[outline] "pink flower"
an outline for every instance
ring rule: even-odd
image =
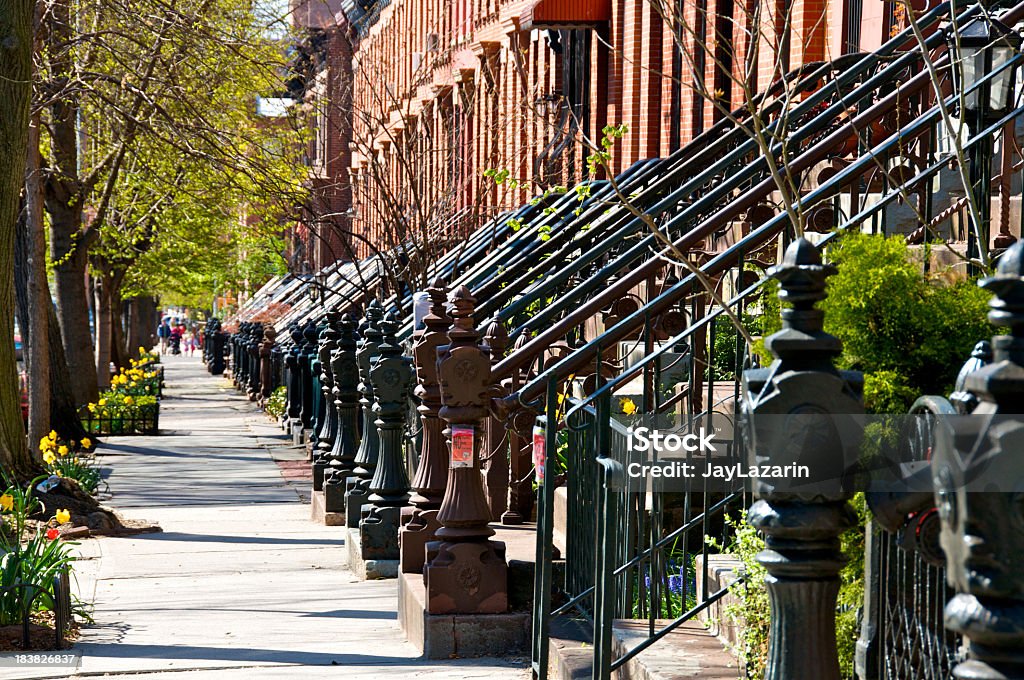
[[[46,532],[47,539],[51,540],[55,540],[60,536],[58,529],[54,528],[49,528]]]

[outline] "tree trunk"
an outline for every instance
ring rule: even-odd
[[[87,434],[78,414],[78,403],[72,390],[71,375],[59,334],[54,332],[49,335],[50,369],[50,387],[51,427],[56,430],[63,439],[79,441]],[[49,326],[53,330],[59,326],[55,306],[51,300],[46,304]]]
[[[110,387],[110,369],[113,323],[111,305],[111,286],[110,279],[106,276],[97,276],[94,283],[96,303],[96,317],[95,321],[96,331],[96,374],[98,387],[103,390]]]
[[[78,414],[77,405],[71,390],[70,375],[59,333],[53,332],[48,334],[47,351],[47,361],[49,369],[48,390],[49,411],[48,420],[51,429],[56,430],[62,439],[79,441],[87,434]],[[24,266],[28,259],[26,253],[29,248],[27,234],[20,223],[15,244],[15,285],[17,304],[17,313],[24,341],[27,325],[31,337],[31,316],[29,312],[28,287],[29,267]],[[58,323],[55,308],[52,299],[48,297],[41,302],[48,329],[57,329]],[[30,405],[34,394],[30,390]],[[30,447],[35,442],[29,440]]]
[[[24,180],[32,85],[33,29],[34,0],[0,0],[0,467],[12,474],[21,474],[32,469],[32,460],[25,443],[24,427],[21,416],[14,342],[14,247],[21,192]]]
[[[58,315],[62,340],[68,364],[76,369],[72,373],[72,387],[77,403],[82,404],[95,401],[98,395],[98,384],[95,371],[87,368],[96,366],[92,345],[86,284],[86,270],[88,257],[86,244],[81,243],[81,208],[76,204],[64,204],[48,197],[47,206],[51,219],[51,258],[57,263],[54,269]]]
[[[49,107],[50,154],[52,170],[46,189],[46,205],[50,218],[50,237],[51,258],[54,263],[54,276],[60,332],[67,362],[73,370],[70,377],[76,404],[82,404],[96,400],[98,395],[86,284],[88,250],[96,235],[83,231],[82,211],[85,192],[79,177],[79,100],[73,91],[66,96],[55,98]],[[70,3],[58,2],[50,6],[46,35],[49,42],[52,76],[59,81],[75,77],[71,46],[76,41],[75,24]]]
[[[31,451],[36,452],[39,440],[50,430],[50,377],[48,308],[51,304],[46,272],[46,256],[43,211],[42,169],[40,150],[40,119],[36,114],[30,127],[26,166],[24,219],[18,222],[21,227],[16,248],[16,269],[23,263],[26,270],[24,280],[26,304],[19,307],[24,347],[28,389],[28,444]],[[23,253],[17,253],[19,244]]]
[[[123,316],[124,305],[120,291],[120,281],[124,277],[118,277],[118,283],[111,282],[109,293],[111,313],[111,335],[110,360],[117,368],[128,367],[128,359],[125,353],[125,333],[121,320]]]

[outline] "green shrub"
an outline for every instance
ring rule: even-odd
[[[726,516],[726,522],[733,532],[731,542],[725,545],[710,537],[706,538],[708,544],[724,552],[733,554],[743,564],[744,582],[732,587],[737,599],[723,608],[724,616],[740,630],[738,647],[733,650],[744,664],[748,678],[763,678],[767,661],[770,627],[770,603],[765,581],[768,572],[756,559],[758,554],[765,549],[765,541],[761,533],[746,521],[746,510],[742,510],[738,517]],[[863,494],[856,494],[851,502],[861,521],[840,536],[842,549],[848,561],[840,573],[840,589],[837,600],[836,618],[837,648],[842,677],[853,677],[856,643],[859,633],[857,617],[864,595],[864,530],[868,512]]]
[[[279,418],[284,415],[287,405],[287,388],[284,386],[279,386],[273,392],[266,404],[265,409],[267,413],[275,418]]]
[[[971,280],[948,284],[927,277],[922,271],[920,263],[913,261],[902,238],[850,232],[828,249],[829,260],[838,267],[838,273],[828,279],[828,297],[820,306],[826,313],[826,330],[843,341],[843,352],[837,363],[840,367],[865,371],[865,405],[871,413],[904,412],[916,397],[923,394],[945,394],[950,392],[956,376],[976,342],[992,335],[993,329],[986,319],[987,305],[990,295]]]

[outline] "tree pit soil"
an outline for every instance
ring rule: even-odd
[[[80,630],[77,622],[73,620],[65,633],[62,647],[57,646],[52,612],[34,612],[30,615],[29,632],[29,647],[23,647],[23,629],[20,623],[0,627],[0,652],[27,652],[52,651],[71,648],[79,636]]]
[[[71,520],[63,526],[71,527],[87,527],[91,536],[103,535],[120,536],[163,531],[159,526],[145,521],[122,519],[111,510],[102,506],[97,499],[82,490],[74,480],[63,478],[58,486],[47,492],[34,491],[34,497],[40,501],[42,508],[30,518],[45,524],[61,509],[66,510],[71,514]]]

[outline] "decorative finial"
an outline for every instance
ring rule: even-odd
[[[1010,327],[1010,334],[1016,338],[1024,338],[1024,241],[1019,241],[1008,248],[1000,258],[995,275],[981,280],[979,286],[992,292],[994,296],[989,302],[990,310],[987,318],[996,326]]]
[[[454,343],[457,339],[467,342],[474,342],[479,338],[479,334],[476,330],[473,318],[476,300],[466,285],[461,285],[450,294],[449,301],[449,312],[453,321],[449,336]]]
[[[801,310],[813,309],[815,303],[825,298],[825,279],[837,272],[835,266],[822,264],[821,256],[816,246],[805,238],[799,238],[787,247],[782,263],[773,267],[769,271],[770,275],[777,279],[781,283],[780,299],[793,304],[794,308]]]

